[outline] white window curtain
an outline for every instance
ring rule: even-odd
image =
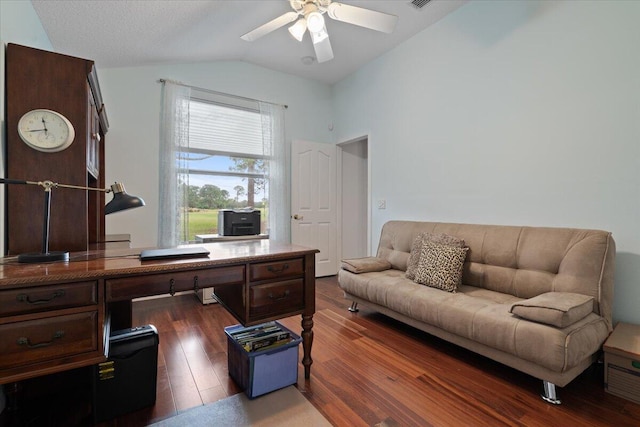
[[[162,98],[160,130],[158,227],[158,247],[165,247],[177,246],[186,240],[185,232],[188,219],[187,212],[185,208],[188,204],[185,188],[189,186],[189,178],[185,158],[182,153],[188,151],[189,145],[189,106],[191,94],[191,89],[187,86],[164,80],[162,90]]]
[[[189,108],[192,92],[191,87],[175,82],[163,80],[160,139],[160,160],[158,240],[158,247],[169,247],[188,243],[188,195],[185,190],[189,185],[189,173],[185,155],[189,150]],[[289,146],[285,143],[284,126],[284,106],[258,101],[262,128],[262,151],[269,159],[267,172],[269,185],[269,228],[268,233],[271,240],[290,242]],[[193,91],[203,91],[195,87]]]
[[[290,150],[285,142],[284,129],[284,107],[279,105],[259,101],[262,127],[263,151],[269,158],[267,174],[269,179],[269,238],[277,241],[290,242],[290,213],[289,164],[288,154]]]

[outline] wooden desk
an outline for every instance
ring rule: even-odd
[[[131,300],[140,297],[213,287],[220,303],[244,325],[251,325],[298,314],[302,315],[303,360],[306,379],[310,376],[313,317],[315,310],[315,254],[317,250],[265,240],[200,244],[210,251],[210,257],[159,261],[139,261],[140,249],[111,249],[72,253],[69,262],[34,264],[20,264],[15,257],[0,259],[0,385],[105,361],[105,348],[108,344],[109,328],[113,330],[131,326]]]

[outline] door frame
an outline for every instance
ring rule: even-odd
[[[337,158],[336,172],[337,176],[336,183],[336,204],[338,216],[337,221],[338,240],[336,249],[337,251],[338,260],[343,259],[342,253],[343,241],[343,206],[342,202],[343,190],[343,181],[344,177],[342,172],[343,160],[343,147],[349,144],[359,142],[364,142],[367,147],[367,162],[366,166],[367,170],[366,197],[366,222],[366,252],[365,256],[372,256],[371,237],[372,217],[371,194],[371,153],[369,141],[371,137],[367,134],[335,144],[337,151],[336,160]]]

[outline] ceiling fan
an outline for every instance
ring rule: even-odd
[[[391,33],[395,27],[398,17],[393,15],[337,2],[330,0],[288,0],[293,10],[284,14],[241,36],[242,40],[253,41],[296,20],[295,24],[289,27],[289,33],[301,42],[307,29],[310,34],[318,63],[330,60],[334,57],[323,15],[326,13],[332,19],[387,33]]]

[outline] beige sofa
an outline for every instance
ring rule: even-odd
[[[369,268],[372,260],[356,260],[351,264],[362,267],[345,271],[350,265],[344,263],[338,277],[346,298],[352,301],[351,311],[357,311],[357,304],[362,303],[388,316],[543,380],[543,399],[558,404],[555,386],[565,386],[594,362],[604,341],[612,330],[612,311],[615,244],[610,232],[595,230],[461,224],[430,222],[390,221],[384,225],[376,257],[391,267],[378,272],[382,267]],[[463,266],[461,284],[454,293],[415,283],[404,276],[414,238],[423,232],[453,236],[463,239],[469,249]],[[584,299],[589,300],[585,309]]]

